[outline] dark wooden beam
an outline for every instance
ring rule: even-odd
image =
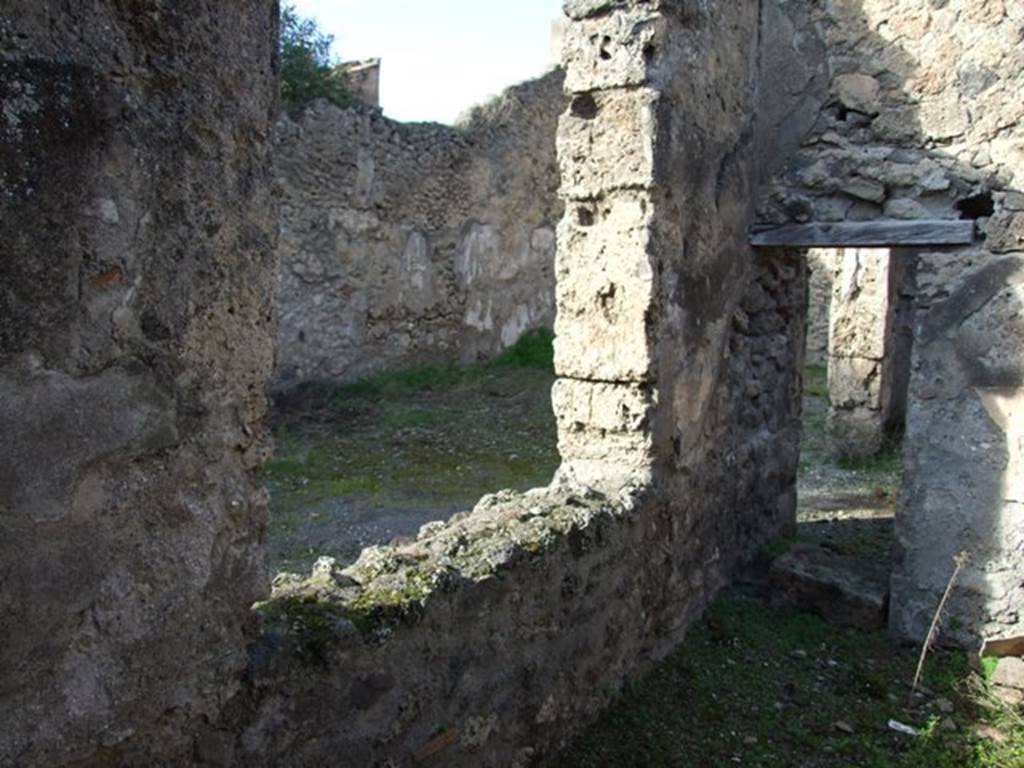
[[[751,234],[751,245],[758,247],[885,247],[967,245],[974,242],[974,222],[970,220],[884,220],[830,223],[818,222],[780,226],[772,228],[755,229]]]

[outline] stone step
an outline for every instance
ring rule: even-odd
[[[887,622],[890,564],[841,555],[814,544],[797,543],[790,550],[773,561],[769,573],[773,598],[797,608],[818,615],[833,624],[871,630],[884,628]]]

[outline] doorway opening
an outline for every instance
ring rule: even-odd
[[[809,276],[806,351],[803,381],[801,456],[798,478],[796,546],[773,566],[773,579],[786,591],[808,588],[800,573],[815,572],[815,609],[840,622],[869,628],[882,628],[887,623],[889,581],[896,552],[896,517],[903,480],[903,441],[913,340],[915,251],[903,248],[833,247],[806,250]]]

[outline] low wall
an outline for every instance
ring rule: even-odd
[[[539,79],[518,85],[471,112],[458,127],[398,123],[359,105],[344,110],[324,102],[314,103],[294,121],[283,116],[277,125],[276,160],[281,194],[279,300],[281,317],[279,363],[272,384],[278,390],[308,380],[348,381],[384,370],[428,364],[468,363],[493,355],[514,343],[526,331],[554,324],[554,227],[561,215],[555,149],[556,121],[564,106],[561,72],[555,70]]]

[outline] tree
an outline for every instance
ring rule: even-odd
[[[344,76],[338,66],[339,60],[330,53],[333,35],[322,32],[314,19],[299,16],[292,3],[283,3],[281,11],[280,53],[280,92],[282,105],[288,112],[295,112],[315,98],[324,98],[339,106],[346,106],[351,99]]]

